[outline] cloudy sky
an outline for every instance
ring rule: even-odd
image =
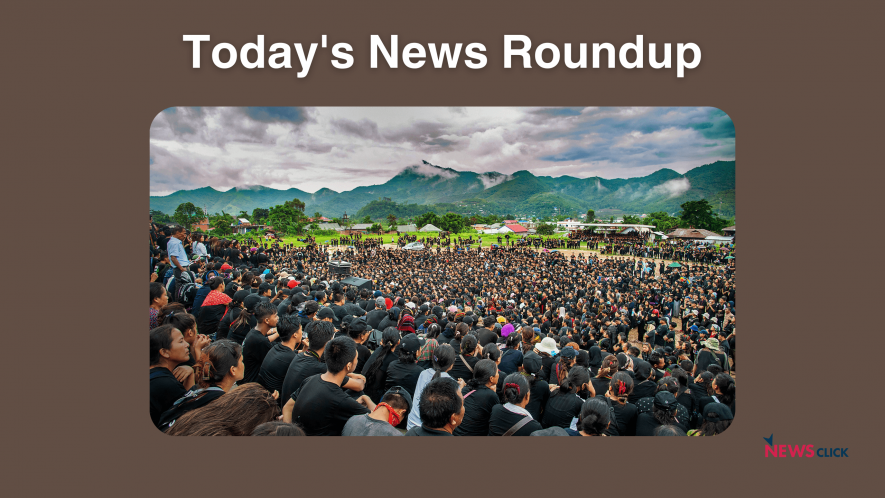
[[[275,107],[181,107],[164,110],[154,119],[150,131],[150,195],[164,195],[180,190],[211,186],[219,190],[256,184],[279,189],[294,187],[311,193],[325,186],[339,192],[366,185],[382,184],[406,167],[426,162],[462,171],[511,173],[525,169],[538,176],[625,178],[643,176],[665,167],[681,173],[716,160],[734,160],[735,133],[731,118],[716,108],[581,108],[475,107],[457,108],[379,107],[313,108]]]

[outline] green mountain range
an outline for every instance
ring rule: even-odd
[[[310,215],[317,211],[330,218],[341,216],[344,212],[361,218],[367,214],[374,219],[383,219],[388,213],[374,213],[389,201],[399,204],[416,204],[438,212],[452,211],[461,214],[512,214],[516,216],[544,216],[558,214],[579,214],[593,208],[598,214],[639,214],[662,211],[674,214],[679,212],[681,203],[692,200],[708,199],[716,212],[727,219],[735,216],[735,161],[720,161],[694,168],[683,175],[665,168],[644,177],[625,179],[558,177],[538,177],[527,171],[519,171],[512,174],[463,172],[437,166],[424,161],[419,165],[409,166],[382,185],[363,186],[341,193],[325,188],[311,194],[295,188],[279,190],[261,186],[237,187],[224,192],[209,187],[178,191],[166,196],[150,196],[150,208],[171,214],[180,203],[190,202],[213,213],[225,212],[233,214],[258,208],[267,208],[297,197],[305,203],[305,212]],[[409,211],[422,210],[417,205]]]

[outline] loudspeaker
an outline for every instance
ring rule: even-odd
[[[331,274],[337,276],[346,276],[350,275],[351,269],[351,263],[343,261],[330,261],[328,264]]]
[[[340,282],[341,284],[350,286],[354,287],[359,290],[365,289],[368,290],[372,290],[372,281],[360,278],[349,276]]]

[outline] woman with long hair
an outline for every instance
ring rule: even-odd
[[[220,321],[216,333],[216,339],[226,339],[229,335],[231,326],[240,316],[243,310],[243,302],[250,294],[248,290],[239,290],[235,292],[231,301],[227,303],[227,309],[223,317]],[[250,328],[257,325],[257,320],[253,317],[249,317]]]
[[[411,429],[414,427],[422,425],[419,409],[419,402],[424,388],[428,383],[441,377],[452,377],[447,373],[452,369],[456,356],[455,350],[449,344],[441,344],[436,350],[431,357],[433,364],[432,368],[428,368],[421,373],[416,384],[415,391],[413,398],[413,406],[407,418],[407,428]],[[462,387],[467,384],[461,380],[460,384]]]
[[[578,416],[575,429],[565,428],[566,432],[572,436],[608,436],[610,427],[616,421],[612,418],[610,408],[603,399],[597,398],[591,398],[583,402]]]
[[[602,360],[596,376],[591,379],[592,386],[595,392],[601,395],[608,391],[610,382],[612,378],[619,370],[619,363],[616,355],[608,355]]]
[[[367,360],[362,372],[366,379],[365,393],[377,404],[383,395],[385,386],[388,366],[397,358],[393,352],[400,343],[401,339],[400,334],[393,326],[384,329],[382,336],[382,343],[373,353],[371,357]]]
[[[242,380],[245,369],[242,354],[242,347],[234,342],[224,339],[215,342],[205,348],[200,360],[194,367],[197,388],[189,391],[175,402],[171,408],[162,414],[159,421],[159,428],[164,431],[173,425],[178,418],[191,411],[207,405],[231,390],[238,381]]]
[[[187,366],[178,367],[190,359],[189,350],[190,346],[185,340],[183,334],[172,325],[166,324],[150,330],[150,412],[153,423],[157,426],[161,414],[169,408],[194,385],[194,370]]]
[[[499,364],[499,368],[505,377],[511,373],[516,373],[523,364],[524,355],[521,349],[522,335],[511,331],[505,338],[502,354]],[[508,323],[502,329],[514,327]]]
[[[576,352],[574,348],[570,346],[565,346],[560,352],[558,361],[552,366],[549,379],[549,384],[561,384],[568,374],[570,368],[576,364]]]
[[[572,427],[581,409],[584,399],[591,397],[595,394],[590,380],[589,371],[583,367],[575,366],[569,370],[568,375],[551,394],[546,406],[542,421],[542,425],[546,428],[557,426],[564,429]]]
[[[159,282],[151,282],[150,284],[149,331],[159,326],[159,313],[162,308],[168,304],[168,294],[164,286]]]
[[[493,407],[499,403],[496,388],[499,376],[497,364],[489,359],[482,359],[475,364],[472,378],[466,382],[466,386],[461,390],[464,398],[465,413],[463,421],[453,432],[453,436],[482,436],[488,434],[489,421]]]
[[[177,419],[175,423],[166,433],[170,435],[183,436],[240,436],[251,435],[255,428],[264,423],[275,420],[280,412],[276,399],[264,388],[256,383],[248,383],[232,390],[206,406],[191,411]]]
[[[505,404],[495,404],[492,408],[488,424],[488,436],[502,436],[506,434],[514,436],[527,436],[536,431],[542,429],[541,425],[531,414],[527,408],[532,396],[529,378],[519,372],[508,375],[504,380],[505,389],[503,393]]]
[[[460,354],[456,357],[455,362],[450,374],[454,379],[471,379],[473,376],[473,371],[476,364],[481,358],[480,356],[482,351],[481,347],[476,336],[472,334],[468,334],[463,336],[460,342]]]
[[[608,435],[625,436],[636,436],[636,422],[638,414],[638,408],[627,400],[633,389],[633,380],[631,376],[624,372],[618,372],[613,375],[609,384],[609,388],[605,393],[605,400],[608,405],[614,412],[615,417],[611,425],[608,430]]]

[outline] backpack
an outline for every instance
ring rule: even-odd
[[[183,304],[186,308],[190,308],[193,304],[198,288],[194,281],[194,275],[190,271],[181,273],[180,282],[176,282],[175,295],[175,301]]]

